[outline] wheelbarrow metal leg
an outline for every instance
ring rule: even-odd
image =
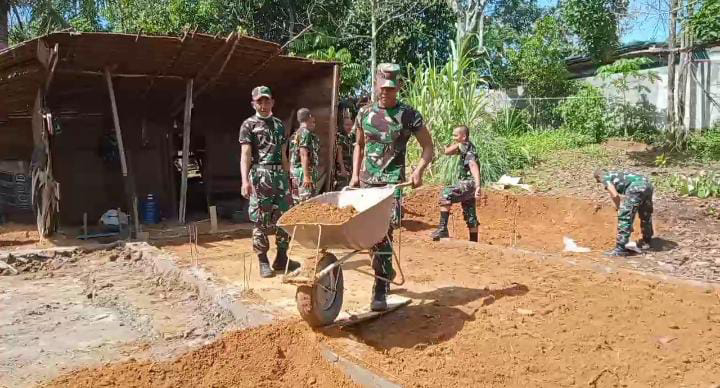
[[[336,268],[340,266],[346,261],[352,257],[360,251],[354,251],[347,254],[334,263],[327,267],[322,270],[315,275],[315,282],[317,282]]]

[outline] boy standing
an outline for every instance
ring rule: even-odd
[[[478,242],[478,222],[476,212],[476,200],[481,194],[481,186],[480,171],[475,147],[469,140],[469,129],[465,126],[459,126],[452,131],[455,143],[446,147],[444,151],[444,155],[460,155],[458,179],[456,184],[446,187],[442,192],[440,202],[440,223],[437,230],[431,234],[433,242],[450,236],[447,228],[450,211],[453,203],[461,203],[464,218],[469,230],[469,241]]]

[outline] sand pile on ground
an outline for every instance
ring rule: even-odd
[[[305,324],[297,323],[283,323],[235,332],[211,344],[186,354],[174,360],[161,362],[131,361],[94,369],[80,370],[56,379],[45,386],[50,387],[237,387],[296,387],[307,386],[330,387],[350,387],[355,385],[322,357],[315,335]]]
[[[357,214],[357,210],[351,206],[341,208],[327,203],[319,203],[308,202],[297,205],[284,214],[279,222],[283,224],[311,223],[316,224],[341,224],[348,221]]]

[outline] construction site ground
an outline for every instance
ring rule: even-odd
[[[568,153],[523,174],[539,192],[489,191],[478,202],[481,243],[469,243],[459,207],[453,209],[450,239],[434,242],[428,238],[438,219],[437,186],[414,191],[406,198],[404,229],[395,238],[400,245],[405,284],[391,287],[392,294],[412,299],[412,304],[378,319],[349,328],[311,330],[297,317],[294,286],[282,284],[280,278],[260,279],[248,229],[200,235],[196,249],[181,232],[177,237],[157,235],[150,243],[161,248],[182,271],[200,273],[248,308],[273,315],[274,324],[262,326],[229,318],[227,310],[178,283],[167,282],[141,264],[148,258],[133,257],[120,248],[76,256],[58,269],[41,268],[39,278],[35,272],[1,277],[0,310],[12,312],[0,316],[0,385],[17,386],[16,382],[50,381],[49,386],[351,386],[364,381],[350,378],[327,357],[328,351],[399,385],[418,387],[465,386],[717,387],[720,382],[720,283],[720,223],[711,209],[718,203],[680,198],[659,187],[655,202],[656,240],[648,254],[610,260],[601,254],[614,244],[616,213],[608,198],[592,180],[591,171],[603,162],[646,172],[659,179],[665,173],[627,152],[628,145],[615,143],[579,154]],[[372,279],[355,270],[371,271],[367,255],[357,255],[344,266],[345,294],[344,311],[359,311],[369,304]],[[20,250],[40,244],[19,228],[4,229],[0,239],[7,249]],[[591,249],[590,253],[563,253],[563,236]],[[315,253],[311,250],[293,248],[293,257],[300,259]],[[165,301],[143,302],[151,292],[164,294]],[[58,341],[53,338],[74,338],[72,333],[93,338]],[[561,160],[572,161],[572,168],[562,168]]]

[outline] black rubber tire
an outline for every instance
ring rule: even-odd
[[[344,285],[343,273],[341,267],[337,267],[334,271],[320,280],[320,284],[315,284],[312,286],[298,286],[296,293],[296,301],[298,310],[302,318],[312,327],[319,327],[328,325],[335,321],[340,312],[343,303]],[[337,259],[332,253],[325,253],[318,263],[316,271],[318,272],[337,261]],[[321,285],[328,286],[331,281],[336,284],[335,295],[331,298],[330,303],[326,304],[328,300],[324,298],[325,290]]]

